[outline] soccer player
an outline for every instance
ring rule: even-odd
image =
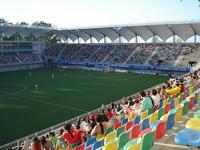
[[[38,91],[38,86],[39,85],[35,84],[35,91]]]
[[[30,78],[32,76],[32,72],[30,70],[29,74]]]
[[[54,74],[53,75],[52,73],[51,78],[54,79]]]

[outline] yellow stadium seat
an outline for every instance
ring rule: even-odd
[[[199,103],[200,101],[200,93],[199,91],[198,98]]]
[[[146,112],[142,112],[141,116],[141,120],[143,120],[147,117],[148,113],[148,111],[144,111]]]
[[[183,105],[179,105],[181,106],[177,108],[174,120],[176,122],[181,120],[182,118]]]
[[[179,97],[176,97],[174,100],[174,104],[175,106],[180,103],[180,101]]]
[[[189,94],[191,95],[193,93],[193,89],[191,85],[189,88]]]
[[[109,142],[115,138],[115,134],[116,134],[114,130],[113,132],[112,132],[107,135],[106,136],[104,141],[104,145],[105,145]]]
[[[106,150],[118,150],[118,138],[115,138],[115,139],[106,144],[103,149]]]
[[[149,122],[149,124],[151,124],[157,120],[158,116],[158,112],[153,112],[155,113],[151,114]]]
[[[103,135],[102,134],[98,134],[96,137],[96,141],[98,141],[102,139],[103,137]]]
[[[129,116],[128,121],[132,121],[135,117],[136,116],[134,112],[132,112]]]
[[[140,150],[140,143],[134,145],[132,145],[125,150]]]

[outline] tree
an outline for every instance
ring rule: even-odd
[[[26,22],[19,22],[15,25],[27,26],[30,25]]]
[[[0,25],[4,25],[8,23],[8,21],[3,18],[0,18]]]
[[[52,27],[52,24],[51,23],[47,23],[43,21],[38,21],[40,22],[37,21],[33,23],[32,22],[32,26],[46,27],[49,28],[47,27]]]

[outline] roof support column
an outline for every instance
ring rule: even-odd
[[[135,38],[135,44],[139,43],[138,42],[138,35],[136,35]]]
[[[80,44],[80,37],[78,35],[78,44]]]
[[[122,38],[119,34],[119,43],[122,43]]]
[[[66,38],[66,42],[68,45],[69,41],[69,38],[67,36]]]
[[[194,38],[194,42],[196,45],[197,41],[197,35],[195,33]]]
[[[175,34],[173,34],[173,44],[175,44],[176,43]]]
[[[90,36],[90,41],[91,45],[93,42],[93,38],[94,37]]]
[[[154,33],[153,38],[153,44],[155,44],[155,41],[156,37]]]
[[[18,33],[17,31],[16,36],[17,47],[19,50],[19,40]]]
[[[104,37],[104,44],[108,43],[107,42],[105,34]]]

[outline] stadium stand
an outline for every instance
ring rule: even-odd
[[[40,56],[39,55],[32,52],[13,52],[9,53],[2,53],[0,59],[0,64],[3,65],[10,64],[25,63],[40,62],[41,60]]]
[[[105,107],[96,113],[91,113],[88,115],[80,118],[74,122],[69,122],[58,131],[48,133],[46,136],[37,136],[33,137],[30,144],[30,139],[26,139],[22,144],[21,149],[76,149],[89,149],[104,148],[104,150],[113,149],[111,150],[124,149],[149,149],[155,146],[154,142],[164,138],[164,134],[168,134],[172,138],[173,128],[178,121],[182,121],[183,117],[199,103],[200,99],[200,92],[199,94],[200,83],[199,79],[200,75],[200,70],[192,72],[176,79],[171,80],[161,86],[154,88],[154,92],[148,90],[144,92],[145,94],[131,96],[122,98],[119,102],[113,103]],[[183,43],[179,44],[155,43],[147,43],[143,44],[139,43],[131,44],[110,44],[56,44],[44,50],[44,56],[68,61],[81,62],[87,61],[91,62],[115,64],[142,64],[168,66],[175,66],[186,67],[194,55],[199,64],[199,44],[189,44]],[[40,55],[32,52],[7,52],[1,53],[0,62],[1,65],[24,63],[32,63],[41,60]],[[183,39],[187,39],[187,35],[194,35],[194,30],[199,29],[199,23],[189,23],[189,25],[179,24],[172,24],[170,27],[180,28],[184,34],[179,36]],[[155,32],[150,35],[144,33],[144,29],[152,32],[153,25],[146,25],[142,25],[138,31],[145,39],[155,36]],[[164,39],[173,36],[169,28],[169,24],[157,25],[158,28],[165,29],[167,37],[160,38]],[[109,27],[107,35],[114,39],[111,32],[115,32],[115,27]],[[73,32],[67,36],[74,41],[81,37],[77,36],[74,37]],[[175,142],[186,145],[196,146],[200,146],[195,144],[177,142],[176,137]],[[91,29],[85,29],[85,31],[102,31],[101,27],[99,30]],[[124,36],[129,35],[133,38],[135,34],[131,32],[128,35],[125,31]],[[128,27],[135,31],[137,26]],[[156,32],[162,36],[163,30]],[[83,36],[80,29],[76,32]],[[160,59],[164,63],[157,64]],[[40,29],[35,29],[34,32],[40,31]],[[192,24],[194,29],[190,29]],[[16,28],[16,32],[21,32]],[[65,31],[57,30],[61,33]],[[97,37],[95,33],[92,37]],[[7,30],[13,27],[9,26]],[[28,31],[28,28],[23,29]],[[15,47],[19,48],[17,44]],[[125,29],[127,27],[121,27]]]
[[[137,45],[133,44],[108,44],[104,45],[104,44],[100,45],[96,44],[92,45],[88,44],[79,45],[75,44],[70,44],[66,45],[62,44],[62,46],[58,44],[58,46],[55,45],[45,50],[45,54],[49,55],[49,50],[54,56],[54,58],[58,58],[57,57],[60,51],[64,48],[63,52],[60,53],[61,54],[60,59],[75,62],[86,62],[84,61],[91,62],[101,63],[116,64],[136,64],[151,65],[156,66],[154,65],[168,66],[187,67],[190,56],[188,59],[187,56],[198,52],[199,48],[199,45],[191,44],[167,44],[138,44]],[[158,60],[162,60],[163,61],[160,65]],[[182,61],[185,57],[184,62]]]
[[[103,148],[107,150],[129,149],[148,150],[155,146],[155,141],[159,141],[163,139],[165,134],[167,134],[171,137],[173,137],[174,131],[174,126],[176,126],[178,122],[182,120],[183,116],[193,109],[200,101],[200,70],[187,74],[178,78],[172,79],[165,83],[151,90],[147,90],[146,92],[141,92],[142,96],[136,95],[128,97],[124,97],[118,102],[112,103],[97,113],[91,113],[87,116],[79,119],[72,123],[68,123],[64,127],[60,129],[58,133],[51,132],[44,137],[33,137],[31,147],[26,139],[21,147],[26,149],[39,147],[39,149],[47,148],[48,149],[53,147],[56,149],[72,149],[76,150],[91,149]],[[193,140],[191,135],[189,141],[185,140],[188,136],[179,136],[179,134],[184,135],[186,131],[190,135],[199,134],[199,132],[194,130],[200,127],[191,124],[199,121],[197,113],[195,115],[195,119],[191,119],[186,123],[186,127],[191,129],[181,131],[176,137],[175,138],[175,142],[180,144],[193,146],[196,147],[200,146],[200,143]]]
[[[63,49],[65,45],[59,44],[55,44],[51,46],[50,47],[45,49],[44,54],[45,56],[49,57],[53,57],[53,58],[57,57],[57,56],[62,49]]]

